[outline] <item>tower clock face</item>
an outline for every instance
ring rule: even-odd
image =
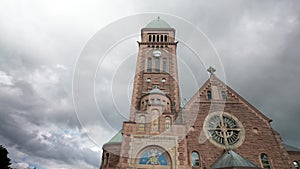
[[[215,145],[221,148],[229,149],[238,147],[239,146],[243,143],[245,136],[245,131],[242,125],[242,124],[236,117],[229,113],[225,112],[218,111],[218,112],[209,113],[204,122],[204,126],[203,127],[206,137]]]
[[[161,55],[161,51],[157,50],[154,50],[153,52],[153,56],[156,57],[160,57]]]

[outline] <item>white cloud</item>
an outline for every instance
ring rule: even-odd
[[[29,168],[29,164],[24,162],[18,162],[20,163],[16,163],[12,165],[13,168],[20,169],[25,169]]]
[[[13,85],[12,80],[12,76],[7,75],[7,73],[2,71],[0,71],[0,84],[5,85],[12,86]]]

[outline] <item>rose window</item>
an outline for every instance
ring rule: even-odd
[[[228,149],[237,147],[241,145],[244,139],[245,134],[244,133],[244,129],[242,125],[238,120],[237,118],[230,114],[225,112],[213,112],[208,115],[205,120],[204,125],[204,130],[206,135],[211,142],[216,146]]]

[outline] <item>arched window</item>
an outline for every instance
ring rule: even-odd
[[[146,109],[149,104],[149,100],[146,100],[145,103]]]
[[[226,92],[225,91],[221,91],[222,98],[225,102],[226,98]]]
[[[152,111],[151,124],[151,131],[158,131],[159,129],[159,112],[157,110],[153,110],[155,111]]]
[[[167,42],[167,35],[164,36],[164,41]]]
[[[162,65],[163,63],[162,67],[163,66],[162,70],[164,71],[162,72],[167,72],[167,58],[163,58],[163,62]]]
[[[157,99],[156,102],[156,104],[161,105],[161,99]]]
[[[139,117],[139,120],[138,131],[145,131],[146,125],[146,117],[143,115]]]
[[[160,36],[160,41],[163,42],[163,35]]]
[[[263,155],[262,153],[260,158],[261,158],[262,167],[265,169],[271,169],[271,167],[268,156],[267,155],[263,153]]]
[[[158,58],[155,58],[155,72],[159,72],[160,66],[160,58],[156,57]]]
[[[296,169],[299,169],[299,163],[297,161],[293,161],[293,164]]]
[[[207,91],[207,99],[210,100],[212,99],[212,96],[211,91]]]
[[[155,35],[153,35],[153,42],[157,41],[156,40]]]
[[[157,42],[159,42],[159,35],[156,36]]]
[[[148,41],[151,42],[152,38],[151,39],[151,35],[148,36]]]
[[[200,165],[200,158],[198,152],[194,151],[192,153],[192,167],[199,167]]]
[[[165,131],[171,131],[172,122],[171,121],[171,117],[165,117]]]
[[[149,57],[147,60],[147,72],[151,72],[152,64],[152,59]]]
[[[144,108],[144,100],[143,102],[142,100],[141,105],[141,106],[139,107]]]
[[[142,151],[142,152],[139,156],[137,163],[138,167],[136,168],[156,168],[155,165],[158,168],[170,168],[171,164],[171,161],[168,155],[165,150],[160,149],[162,148],[154,147],[150,147],[145,150],[147,151]],[[149,165],[150,166],[145,166],[145,165]]]

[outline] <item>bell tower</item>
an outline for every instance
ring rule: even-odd
[[[139,48],[137,60],[136,71],[134,82],[131,106],[130,115],[130,121],[138,122],[137,113],[144,111],[148,111],[150,106],[157,105],[163,105],[162,112],[160,113],[168,113],[175,119],[179,111],[180,105],[178,81],[177,58],[176,54],[177,42],[175,42],[175,29],[170,27],[168,23],[158,17],[158,18],[150,22],[146,27],[141,30],[141,41],[138,42]],[[154,98],[149,95],[158,94],[162,97]]]

